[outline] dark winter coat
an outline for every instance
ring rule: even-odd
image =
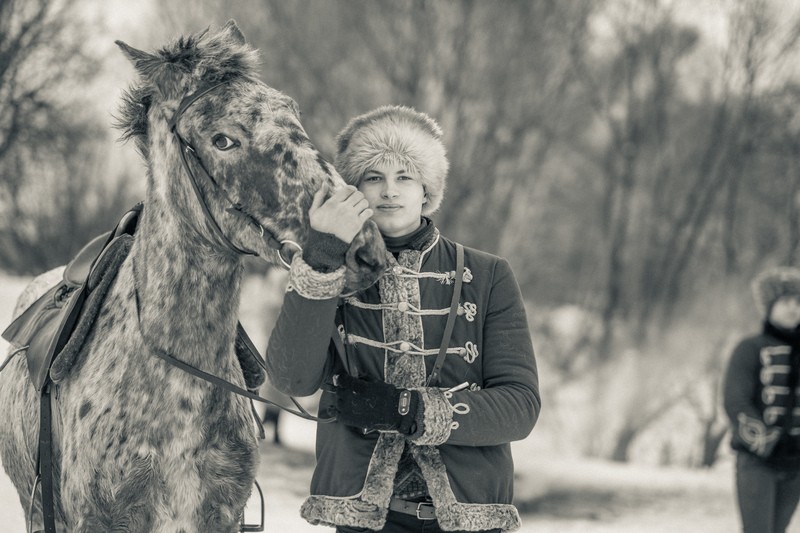
[[[518,529],[519,517],[513,504],[513,466],[509,442],[525,438],[531,432],[540,411],[537,371],[525,311],[517,284],[506,260],[465,247],[465,272],[459,313],[438,388],[423,387],[438,352],[452,296],[456,246],[435,231],[433,242],[422,250],[402,250],[397,258],[388,253],[389,269],[376,286],[341,300],[335,297],[342,288],[336,273],[322,274],[310,268],[300,257],[294,260],[284,304],[268,346],[268,370],[273,383],[286,394],[311,395],[336,373],[346,371],[421,392],[423,429],[409,438],[395,432],[363,433],[338,423],[317,425],[317,465],[312,479],[311,494],[300,511],[309,522],[380,529],[384,525],[398,463],[407,440],[425,480],[443,530]],[[340,359],[329,341],[335,324],[347,347],[346,363]],[[322,392],[320,414],[334,402],[334,394]],[[467,382],[469,388],[453,393],[443,390]]]
[[[743,339],[734,351],[726,373],[724,387],[724,406],[733,427],[731,445],[736,450],[752,454],[773,465],[786,468],[800,468],[800,374],[800,334],[781,330],[766,322],[763,333]]]

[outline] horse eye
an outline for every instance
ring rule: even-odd
[[[231,149],[240,145],[238,141],[232,139],[223,134],[219,133],[214,136],[212,140],[213,145],[218,149],[224,151]]]

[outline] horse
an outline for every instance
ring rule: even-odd
[[[308,211],[314,194],[326,182],[331,189],[345,183],[310,141],[300,121],[296,102],[257,79],[258,52],[248,44],[233,20],[221,29],[183,36],[153,53],[139,50],[117,40],[117,45],[133,64],[139,78],[123,95],[118,123],[123,139],[133,139],[147,169],[144,206],[129,250],[68,373],[54,380],[55,410],[53,416],[60,428],[53,443],[56,528],[60,531],[83,532],[111,531],[181,533],[237,531],[255,478],[259,457],[251,410],[247,400],[189,374],[153,355],[159,351],[243,388],[244,380],[234,349],[244,256],[251,253],[277,265],[303,244],[308,234]],[[42,508],[35,482],[39,408],[37,392],[28,380],[24,349],[12,346],[7,367],[0,373],[0,456],[33,530],[42,528]],[[385,249],[376,226],[369,220],[347,251],[345,291],[372,285],[385,267]],[[37,276],[18,299],[15,317],[60,279],[64,267]]]

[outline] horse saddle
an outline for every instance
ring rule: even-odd
[[[80,316],[88,295],[96,287],[95,267],[99,264],[107,264],[114,251],[120,249],[125,236],[129,242],[135,229],[142,206],[141,202],[125,214],[114,229],[97,237],[87,244],[66,267],[61,281],[38,299],[14,320],[2,334],[3,338],[13,345],[27,348],[26,356],[29,376],[35,388],[39,391],[48,383],[50,369],[55,358],[68,341]]]
[[[139,203],[125,214],[114,229],[93,239],[66,266],[61,281],[38,299],[14,320],[2,334],[3,338],[14,346],[27,347],[26,359],[30,379],[36,390],[41,392],[51,379],[57,382],[68,373],[99,312],[104,297],[129,251],[143,205]],[[244,375],[247,389],[256,390],[265,381],[264,363],[245,331],[239,323],[235,348]]]

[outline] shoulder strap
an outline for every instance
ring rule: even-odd
[[[426,387],[436,386],[439,380],[441,370],[444,364],[447,351],[452,334],[459,305],[460,295],[463,281],[464,269],[464,252],[463,247],[460,243],[456,243],[456,257],[455,284],[448,316],[439,351],[431,373],[426,383]]]

